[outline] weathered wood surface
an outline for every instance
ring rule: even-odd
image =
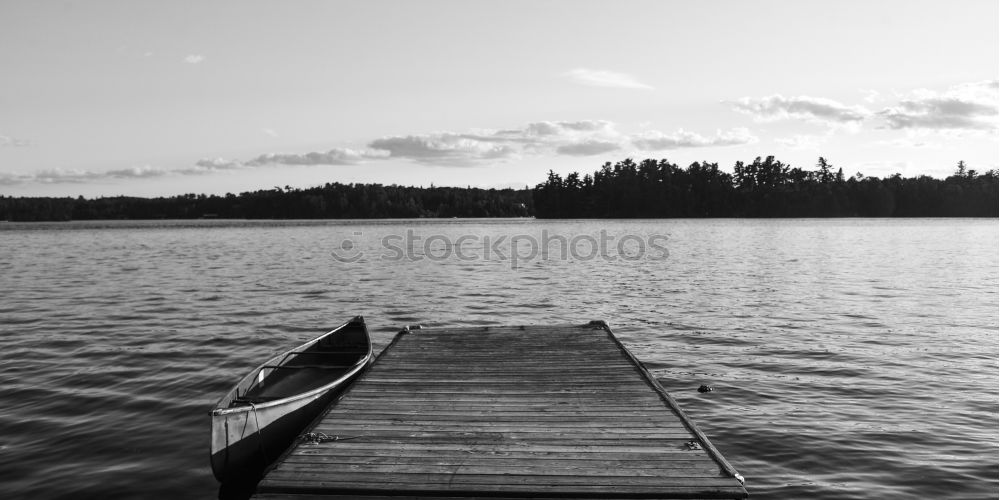
[[[418,330],[398,336],[371,367],[311,430],[339,440],[297,444],[269,471],[258,487],[257,498],[584,498],[744,498],[748,495],[730,467],[645,370],[605,327],[590,325],[469,328]]]

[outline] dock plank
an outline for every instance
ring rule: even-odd
[[[748,494],[730,466],[643,367],[603,325],[427,329],[398,335],[370,369],[309,429],[331,440],[298,443],[274,464],[258,486],[257,499],[354,498],[745,498]]]

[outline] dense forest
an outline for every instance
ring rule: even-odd
[[[125,219],[182,219],[205,218],[270,219],[512,217],[535,216],[541,218],[725,217],[998,217],[998,172],[977,173],[960,161],[953,175],[941,180],[927,176],[904,178],[899,174],[883,178],[856,175],[848,177],[820,157],[815,170],[794,169],[771,156],[748,163],[736,162],[732,173],[720,170],[717,163],[697,162],[683,168],[664,160],[653,160],[608,162],[591,175],[568,174],[565,179],[550,170],[547,180],[532,190],[386,186],[378,184],[327,184],[309,189],[279,188],[221,196],[198,194],[153,198],[126,197],[72,198],[0,196],[0,221],[47,221]]]
[[[898,174],[880,179],[859,174],[847,178],[821,157],[814,171],[793,168],[770,156],[765,159],[757,158],[751,163],[736,162],[732,173],[720,170],[717,163],[693,163],[684,169],[665,160],[647,159],[637,163],[630,159],[604,165],[592,175],[568,174],[565,179],[550,170],[546,181],[534,189],[535,216],[540,218],[729,217],[998,217],[998,174],[993,170],[981,174],[959,162],[955,173],[943,180],[925,176],[905,178]]]
[[[504,217],[525,217],[533,214],[531,190],[440,187],[406,187],[393,185],[329,183],[323,186],[305,189],[287,187],[236,194],[228,193],[224,196],[187,194],[171,197],[149,198],[127,197],[107,197],[91,199],[38,197],[34,198],[0,197],[0,221],[47,221],[125,219],[183,219],[206,218],[267,219],[397,218]]]

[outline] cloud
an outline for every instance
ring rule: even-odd
[[[269,128],[262,128],[261,130],[264,134],[269,136],[275,138],[279,137],[278,133],[274,130]]]
[[[542,121],[529,123],[520,129],[509,129],[492,132],[485,132],[475,136],[465,136],[486,141],[506,141],[539,146],[557,144],[587,138],[602,137],[606,139],[620,137],[613,123],[605,120],[582,120],[578,121]]]
[[[388,158],[402,158],[425,164],[460,166],[468,166],[527,156],[557,155],[576,156],[591,156],[619,151],[631,145],[645,151],[750,144],[759,140],[745,128],[737,128],[727,131],[717,131],[715,135],[708,137],[682,130],[669,134],[657,131],[649,131],[631,136],[619,132],[613,122],[602,120],[582,120],[578,121],[541,121],[529,123],[519,128],[490,131],[480,130],[466,133],[440,132],[432,134],[386,137],[370,142],[367,147],[388,152]]]
[[[913,98],[901,99],[896,106],[885,108],[877,114],[885,120],[885,128],[891,129],[992,131],[998,129],[998,100],[1000,83],[996,80],[956,85],[943,92],[936,92],[924,89],[913,91]]]
[[[97,179],[101,174],[83,170],[55,169],[50,169],[28,174],[24,173],[6,173],[0,174],[0,184],[5,185],[13,185],[27,183],[41,183],[45,184],[58,183],[79,183]]]
[[[736,111],[751,115],[757,121],[772,121],[790,119],[800,119],[833,127],[845,127],[857,130],[864,123],[880,119],[881,123],[877,128],[897,130],[905,130],[911,134],[941,133],[959,136],[985,133],[995,135],[1000,125],[1000,80],[990,80],[952,86],[943,91],[918,89],[905,96],[892,92],[898,102],[877,112],[873,112],[862,106],[846,105],[830,99],[804,96],[787,98],[780,95],[758,98],[744,97],[734,101],[727,101]],[[877,90],[862,89],[865,101],[871,103],[887,101]],[[790,146],[807,144],[800,139],[788,138],[775,141]],[[894,144],[903,147],[919,147],[916,142]]]
[[[815,97],[803,96],[786,98],[780,95],[773,95],[762,98],[755,98],[745,97],[728,102],[736,111],[751,115],[757,121],[764,122],[791,119],[799,119],[829,125],[858,125],[871,115],[870,111],[860,106],[849,106],[830,99]]]
[[[121,179],[148,179],[173,176],[204,175],[213,173],[247,168],[246,164],[221,158],[203,159],[196,162],[194,166],[177,169],[167,169],[146,165],[102,171],[95,171],[76,169],[49,169],[31,173],[10,173],[0,174],[0,185],[9,185],[29,183],[58,184],[94,182]]]
[[[612,133],[615,127],[613,123],[605,120],[585,120],[581,121],[539,122],[542,123],[555,123],[553,124],[560,129],[581,132],[605,132]]]
[[[168,175],[171,171],[147,165],[134,167],[107,171],[97,174],[101,177],[108,178],[153,178]]]
[[[52,169],[29,173],[0,173],[0,185],[9,185],[29,183],[41,183],[46,184],[95,182],[119,179],[143,179],[176,176],[204,175],[236,171],[272,165],[353,165],[369,159],[379,159],[388,157],[387,152],[369,150],[359,151],[343,148],[336,148],[324,153],[288,154],[264,154],[246,162],[221,158],[204,158],[199,160],[192,166],[184,168],[164,169],[147,165],[102,171],[96,171],[73,169]]]
[[[616,151],[621,149],[621,144],[615,142],[596,140],[587,140],[579,142],[566,144],[556,148],[556,152],[559,154],[575,156],[589,156]]]
[[[654,88],[641,82],[632,76],[627,74],[601,70],[596,70],[584,68],[577,68],[562,74],[575,83],[591,86],[628,89],[640,89],[649,90]]]
[[[759,140],[745,128],[736,128],[726,132],[718,131],[714,137],[705,137],[698,134],[681,129],[671,134],[667,134],[657,131],[649,131],[632,137],[632,144],[643,151],[652,151],[687,148],[718,146],[729,146],[755,143]]]
[[[441,132],[413,135],[388,136],[372,140],[362,149],[334,148],[324,152],[262,154],[247,161],[219,158],[202,158],[187,168],[163,169],[147,165],[100,172],[81,170],[49,170],[30,174],[0,173],[0,185],[27,183],[64,183],[197,175],[232,172],[275,165],[308,166],[313,165],[354,165],[372,161],[400,159],[427,165],[463,167],[498,163],[521,157],[564,156],[588,156],[612,153],[634,146],[650,150],[736,145],[758,142],[746,128],[737,128],[707,137],[681,130],[669,135],[655,130],[631,136],[618,131],[615,123],[604,120],[578,120],[574,121],[538,121],[528,123],[520,127],[496,130],[476,129],[465,132]]]
[[[0,172],[0,184],[5,186],[21,184],[29,181],[25,180],[21,174],[12,173]]]
[[[361,151],[345,148],[335,148],[325,152],[313,152],[302,154],[264,154],[244,163],[245,166],[252,167],[277,164],[290,165],[351,165],[372,159],[378,159],[386,157],[386,153],[377,151]]]
[[[31,142],[29,141],[12,137],[3,135],[0,135],[0,147],[26,147],[31,146]]]
[[[202,62],[206,59],[204,55],[198,54],[192,54],[187,56],[182,60],[186,63],[193,64],[198,64]]]
[[[476,130],[464,133],[454,132],[440,132],[429,134],[386,137],[368,143],[369,148],[386,152],[388,157],[409,159],[418,163],[453,166],[468,166],[527,156],[550,154],[565,155],[588,155],[617,150],[626,142],[626,138],[616,130],[612,122],[601,120],[582,120],[578,121],[542,121],[529,123],[520,128],[495,130]]]
[[[81,183],[113,179],[124,179],[155,178],[169,175],[173,172],[148,165],[96,172],[87,170],[73,169],[48,169],[28,174],[22,173],[8,173],[0,174],[0,185],[11,185],[27,183],[57,184],[66,183]]]
[[[224,171],[245,168],[245,165],[235,160],[227,160],[223,158],[204,158],[199,160],[195,163],[195,167],[188,169],[183,169],[184,172],[191,173],[206,173],[218,171]]]
[[[503,144],[506,140],[493,136],[485,136],[474,134],[461,134],[449,132],[442,132],[433,134],[385,137],[370,142],[367,147],[385,152],[389,158],[406,158],[420,163],[465,166],[486,160],[497,160],[514,156],[519,149],[510,144]]]

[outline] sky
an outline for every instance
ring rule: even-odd
[[[714,162],[730,172],[734,163],[769,155],[793,166],[813,170],[820,155],[847,174],[947,177],[960,160],[979,172],[1000,168],[998,117],[1000,66],[1000,3],[995,0],[755,1],[420,0],[314,1],[0,1],[0,196],[167,196],[186,193],[225,194],[288,186],[303,188],[331,182],[484,187],[535,186],[549,171],[586,173],[622,159],[664,158],[683,167],[695,161]]]

